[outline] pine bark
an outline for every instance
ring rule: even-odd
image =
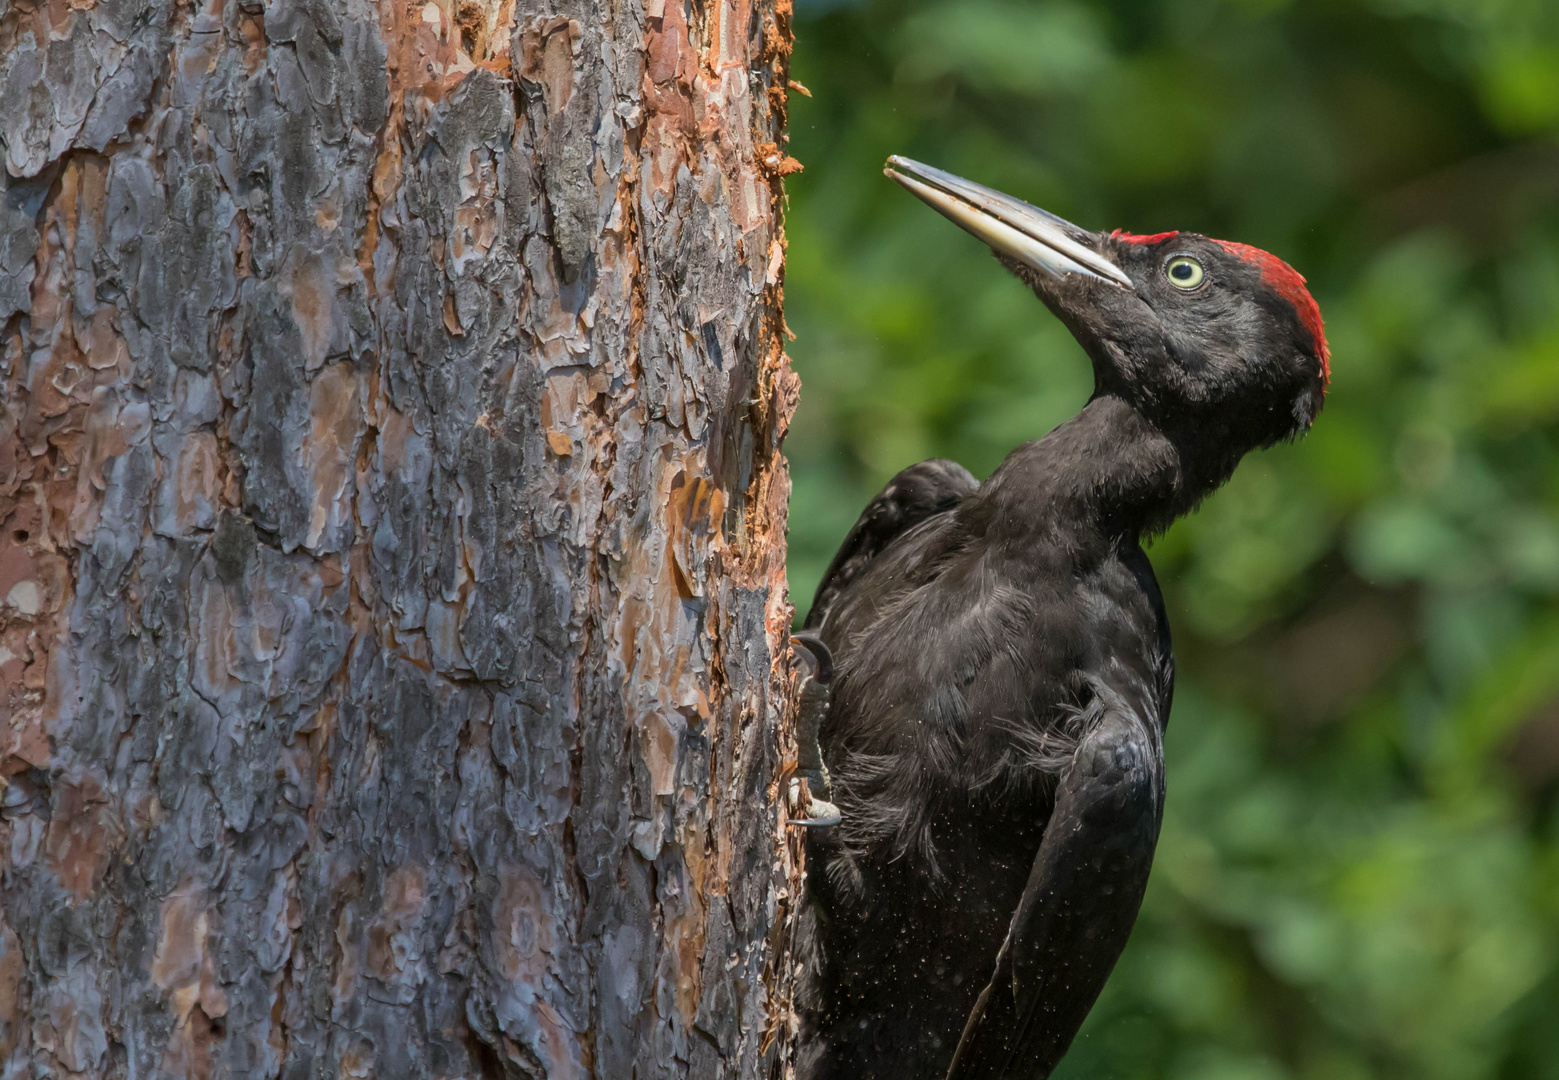
[[[798,390],[781,350],[782,188],[789,0],[266,0],[0,0],[0,388],[0,1077],[746,1077],[784,1072],[789,991],[784,952],[798,853],[779,804],[788,722],[783,552],[788,481],[778,447]]]

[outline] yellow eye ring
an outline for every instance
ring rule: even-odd
[[[1202,285],[1205,279],[1205,272],[1201,263],[1193,257],[1186,255],[1178,255],[1168,260],[1164,266],[1164,275],[1174,287],[1187,291],[1194,290]]]

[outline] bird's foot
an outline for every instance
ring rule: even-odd
[[[810,785],[805,779],[798,776],[791,779],[789,787],[789,803],[793,816],[788,819],[788,824],[809,827],[825,827],[839,824],[843,815],[835,804],[812,795]]]
[[[829,709],[833,664],[829,648],[815,635],[803,633],[791,637],[790,642],[800,663],[801,677],[797,716],[798,769],[790,784],[791,824],[818,827],[838,824],[842,817],[839,808],[831,802],[828,771],[823,761],[819,739],[820,726]]]

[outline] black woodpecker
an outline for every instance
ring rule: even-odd
[[[796,648],[803,661],[802,759],[816,803],[800,799],[809,866],[799,934],[800,1080],[1039,1080],[1052,1074],[1113,968],[1137,916],[1161,822],[1165,786],[1161,739],[1170,710],[1175,670],[1164,604],[1139,538],[1164,528],[1224,482],[1246,452],[1304,434],[1322,406],[1330,371],[1320,312],[1298,273],[1268,252],[1191,233],[1092,233],[1006,194],[897,156],[886,174],[979,239],[1068,327],[1092,361],[1096,388],[1082,411],[1041,439],[1018,446],[983,484],[954,461],[931,460],[904,469],[865,509],[822,580]]]

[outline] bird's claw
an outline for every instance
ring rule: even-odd
[[[837,825],[842,819],[842,813],[834,803],[811,796],[809,786],[804,787],[801,778],[793,778],[790,782],[790,804],[793,814],[804,805],[804,814],[787,819],[789,824],[807,827],[823,827]]]
[[[790,803],[795,810],[805,806],[805,812],[789,820],[791,824],[818,827],[838,824],[842,817],[840,810],[831,802],[828,770],[823,760],[819,740],[820,724],[829,711],[833,663],[829,648],[815,635],[803,633],[791,637],[790,642],[801,663],[802,671],[797,716],[798,769],[791,782]]]

